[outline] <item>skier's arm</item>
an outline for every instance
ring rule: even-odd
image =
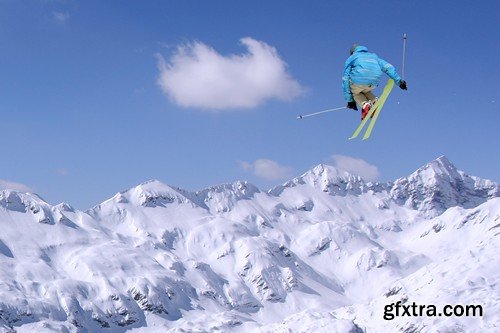
[[[396,85],[398,85],[399,86],[402,80],[395,68],[395,67],[386,61],[380,58],[378,58],[379,65],[383,72],[385,72],[389,77],[395,81]]]
[[[351,57],[349,57],[346,62],[344,66],[344,69],[342,79],[343,94],[345,99],[348,103],[353,101],[353,97],[350,88],[350,82],[351,62]]]

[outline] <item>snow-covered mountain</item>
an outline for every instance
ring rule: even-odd
[[[197,192],[190,192],[153,180],[123,192],[84,213],[66,204],[52,206],[36,195],[6,190],[0,192],[0,332],[226,332],[393,332],[497,332],[500,327],[499,233],[500,219],[500,187],[494,182],[474,177],[457,170],[445,157],[439,157],[407,177],[385,183],[373,183],[327,165],[319,165],[304,174],[268,191],[263,191],[247,182],[220,185]],[[449,304],[480,304],[485,308],[483,317],[405,316],[388,320],[383,319],[385,306],[399,301],[442,306]]]

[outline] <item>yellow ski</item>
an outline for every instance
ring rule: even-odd
[[[376,108],[375,113],[371,113],[372,119],[362,139],[363,140],[365,140],[369,138],[371,134],[376,121],[389,94],[394,86],[394,80],[390,79],[385,87],[380,99],[379,100],[376,104],[379,104],[378,108]]]
[[[382,94],[375,105],[369,112],[367,116],[362,120],[360,124],[352,135],[349,140],[357,138],[360,133],[368,121],[372,118],[372,121],[369,126],[363,138],[363,140],[368,138],[373,128],[375,122],[378,116],[379,112],[386,100],[394,85],[394,80],[390,79],[384,88]]]

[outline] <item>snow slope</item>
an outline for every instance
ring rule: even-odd
[[[466,175],[444,157],[439,157],[407,177],[385,183],[373,183],[326,165],[319,165],[302,175],[266,192],[246,182],[220,185],[197,192],[190,192],[153,180],[123,192],[84,213],[64,203],[53,207],[34,194],[0,190],[0,332],[188,332],[225,331],[248,332],[384,332],[400,330],[406,332],[497,332],[500,325],[498,243],[500,220],[500,189],[497,183]],[[383,320],[385,306],[399,301],[440,306],[447,304],[481,304],[484,308],[483,317],[401,317],[390,320]]]

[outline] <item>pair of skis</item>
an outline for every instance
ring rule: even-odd
[[[365,140],[369,138],[373,130],[375,124],[388,96],[392,90],[394,86],[394,80],[390,79],[386,85],[383,90],[382,94],[378,100],[374,105],[365,118],[363,119],[358,127],[349,139],[350,140],[357,138],[362,130],[369,120],[371,120],[363,137],[362,140]]]

